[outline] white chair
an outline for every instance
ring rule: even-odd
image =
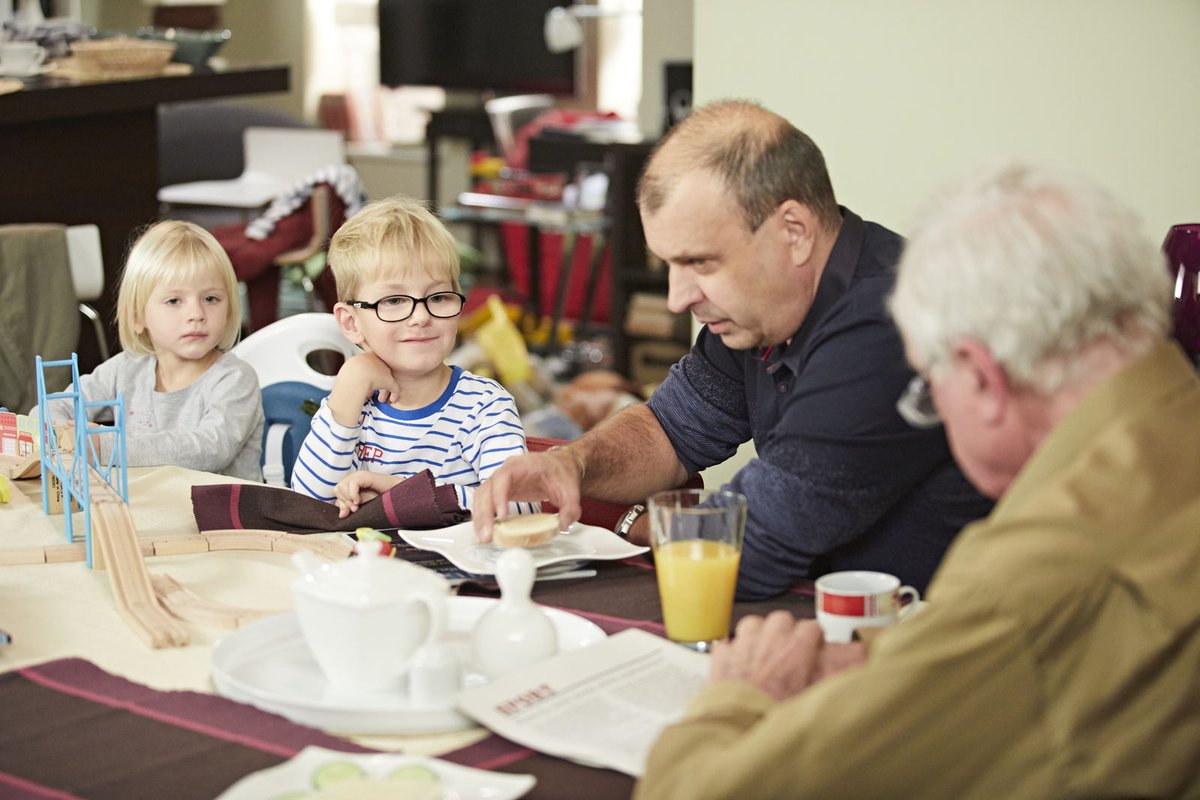
[[[311,128],[283,128],[252,126],[243,131],[244,167],[242,174],[236,179],[199,181],[165,186],[158,191],[158,201],[165,207],[176,205],[212,206],[239,209],[247,214],[266,205],[320,168],[333,164],[344,164],[346,160],[344,136],[340,131]]]
[[[263,475],[267,485],[289,486],[292,465],[308,432],[313,408],[332,389],[337,369],[343,361],[362,352],[344,337],[331,313],[303,313],[286,317],[255,332],[238,344],[232,352],[255,368],[261,387],[265,418],[263,450]]]
[[[507,158],[511,156],[515,148],[516,141],[515,137],[520,127],[536,118],[541,113],[554,107],[555,99],[551,94],[533,94],[531,95],[516,95],[496,98],[485,101],[484,107],[491,123],[494,137],[502,155]]]
[[[97,340],[99,353],[102,360],[108,360],[110,353],[107,340],[99,313],[91,304],[102,296],[104,285],[103,257],[99,229],[95,224],[67,226],[66,232],[68,256],[72,279],[79,305],[80,312],[91,321]]]

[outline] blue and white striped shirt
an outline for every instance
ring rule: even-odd
[[[509,457],[526,452],[525,434],[512,397],[499,383],[453,366],[449,385],[436,401],[420,409],[400,410],[372,399],[365,403],[359,425],[350,428],[335,421],[326,401],[322,401],[292,471],[292,490],[332,503],[336,484],[352,472],[362,470],[405,478],[429,468],[438,484],[455,484],[461,506],[470,510],[474,490]],[[535,510],[529,503],[520,503],[513,509],[517,514]]]

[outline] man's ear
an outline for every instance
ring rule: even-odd
[[[341,331],[346,338],[354,344],[362,346],[365,338],[359,327],[357,318],[352,308],[343,302],[337,302],[332,310]]]
[[[1004,369],[991,353],[987,346],[977,340],[968,338],[957,341],[953,348],[953,357],[961,369],[966,369],[970,383],[969,388],[981,416],[988,424],[1001,424],[1011,409],[1013,398],[1013,387]]]
[[[780,216],[784,236],[785,236],[793,265],[805,265],[811,259],[814,249],[818,223],[817,217],[808,206],[797,201],[789,199],[783,202],[775,213]]]

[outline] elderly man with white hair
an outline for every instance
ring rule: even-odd
[[[663,734],[653,751],[636,797],[874,798],[1200,797],[1200,382],[1186,357],[1168,338],[1169,279],[1162,258],[1125,205],[1084,179],[1013,164],[976,175],[937,202],[904,252],[891,305],[917,376],[899,404],[913,424],[944,423],[954,455],[971,482],[999,501],[990,517],[966,528],[953,545],[931,584],[928,609],[862,644],[824,645],[817,625],[782,613],[742,621],[733,642],[714,652],[711,683],[697,698],[684,721]]]

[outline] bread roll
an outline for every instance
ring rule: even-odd
[[[535,547],[546,543],[553,539],[560,532],[557,514],[542,513],[510,517],[496,522],[493,528],[493,541],[495,545],[505,548],[521,547],[526,548]]]

